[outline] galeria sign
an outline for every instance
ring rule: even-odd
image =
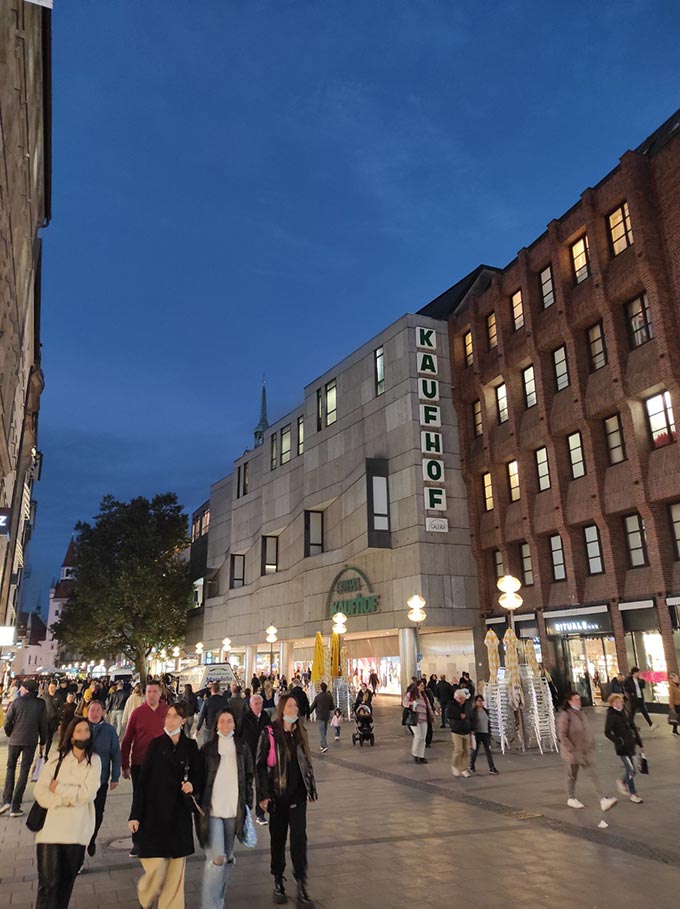
[[[421,430],[422,471],[424,484],[425,521],[427,530],[433,532],[448,532],[448,520],[441,514],[447,510],[443,454],[442,427],[439,383],[438,378],[437,337],[435,329],[416,327],[417,366],[419,399],[419,419]],[[438,513],[437,517],[426,514],[433,511]]]

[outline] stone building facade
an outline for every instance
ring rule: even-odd
[[[40,287],[41,247],[40,230],[50,222],[51,128],[51,10],[23,0],[8,0],[0,5],[0,241],[0,626],[14,625],[24,564],[24,551],[36,516],[32,488],[40,469],[37,435],[39,401],[44,382],[40,364]]]
[[[269,426],[261,420],[256,436],[256,446],[234,462],[232,473],[211,486],[210,499],[193,515],[192,548],[205,547],[205,521],[208,514],[206,576],[196,582],[205,589],[190,617],[187,651],[201,641],[206,662],[224,659],[223,639],[230,638],[230,657],[247,675],[273,664],[286,672],[311,662],[315,633],[330,634],[333,614],[339,607],[348,616],[346,642],[352,668],[365,676],[375,668],[386,687],[396,691],[415,672],[419,652],[422,671],[455,673],[467,670],[477,677],[483,652],[475,566],[469,539],[467,497],[459,460],[457,420],[452,402],[447,323],[408,314],[306,387],[301,406]],[[407,600],[416,593],[425,599],[427,618],[418,635],[407,617]],[[267,627],[277,628],[277,646],[265,643]]]

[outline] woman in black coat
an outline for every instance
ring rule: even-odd
[[[207,850],[203,878],[202,909],[223,909],[226,895],[234,864],[234,840],[243,838],[247,809],[253,804],[253,784],[254,768],[252,754],[248,744],[235,738],[235,718],[233,710],[228,707],[218,713],[214,733],[202,750],[205,774],[201,803],[204,814],[200,819],[201,841]]]
[[[192,821],[193,804],[191,796],[198,797],[202,786],[202,761],[196,742],[186,736],[183,731],[186,715],[186,704],[178,703],[168,708],[166,716],[164,734],[151,742],[138,782],[135,786],[129,824],[130,833],[134,834],[144,872],[138,884],[138,895],[141,906],[146,909],[159,897],[169,909],[184,909],[184,880],[186,856],[194,853]]]
[[[284,880],[286,839],[290,828],[290,849],[297,886],[297,906],[313,907],[314,903],[307,893],[307,848],[306,819],[307,801],[316,801],[317,793],[306,730],[299,722],[298,703],[293,695],[283,695],[279,701],[276,717],[271,726],[262,731],[257,750],[256,765],[257,802],[263,811],[268,811],[271,847],[271,872],[275,879],[274,902],[280,904],[287,902]]]
[[[625,775],[623,780],[616,780],[620,792],[625,795],[629,795],[631,801],[640,804],[643,800],[637,795],[635,783],[635,769],[634,758],[637,746],[643,746],[637,728],[631,720],[624,708],[624,697],[619,694],[611,694],[608,700],[609,706],[606,717],[605,736],[614,744],[616,752],[624,767]]]

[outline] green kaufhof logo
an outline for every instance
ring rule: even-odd
[[[326,614],[331,617],[338,612],[342,612],[348,617],[357,616],[379,612],[379,595],[373,593],[372,585],[364,572],[355,567],[347,566],[336,575],[329,590],[326,605]]]

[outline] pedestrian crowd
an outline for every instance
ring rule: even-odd
[[[139,857],[143,872],[136,889],[141,908],[148,909],[157,902],[160,909],[184,909],[185,859],[194,852],[194,833],[205,854],[201,904],[204,909],[223,908],[234,865],[235,840],[254,847],[257,827],[269,826],[270,870],[274,879],[273,902],[287,903],[285,870],[288,839],[298,906],[314,907],[307,885],[307,803],[318,798],[305,722],[315,710],[325,740],[335,705],[324,684],[310,706],[302,674],[287,683],[285,678],[256,676],[244,691],[235,681],[224,694],[218,681],[196,693],[189,684],[178,694],[170,679],[147,679],[143,689],[124,682],[49,680],[40,698],[36,679],[22,680],[8,701],[4,727],[9,739],[7,777],[0,814],[23,817],[22,801],[31,770],[35,781],[33,805],[26,822],[35,835],[38,878],[37,909],[67,909],[76,878],[83,869],[86,853],[94,857],[108,793],[118,786],[121,776],[132,781],[133,793],[128,825],[132,840],[130,855]]]

